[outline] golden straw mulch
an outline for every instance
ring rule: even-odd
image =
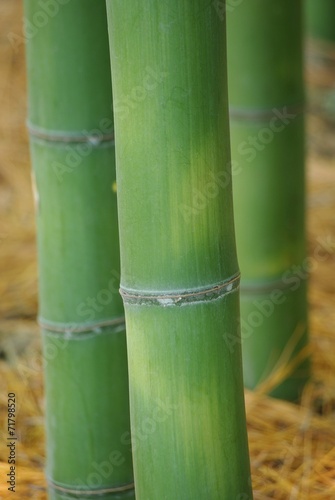
[[[37,309],[37,282],[33,204],[30,182],[28,148],[25,127],[26,109],[23,44],[13,48],[7,34],[21,34],[21,5],[13,0],[2,0],[0,6],[0,22],[2,37],[0,41],[1,101],[0,134],[0,290],[1,298],[0,307],[0,499],[15,498],[7,489],[8,458],[6,418],[8,391],[17,395],[17,499],[45,500],[44,456],[43,390],[39,334],[34,319]],[[314,135],[316,120],[314,115],[309,121],[309,140],[312,150],[308,165],[308,182],[309,186],[308,207],[309,212],[308,230],[309,258],[301,272],[311,271],[310,290],[310,322],[313,377],[306,389],[300,406],[269,398],[263,392],[286,372],[280,369],[257,393],[246,392],[247,414],[251,460],[255,500],[277,499],[286,500],[335,500],[335,316],[335,160],[327,149],[314,147],[319,137]],[[333,74],[321,77],[329,86],[335,79]],[[328,122],[322,122],[330,136],[333,131]],[[311,88],[319,82],[309,78]],[[248,500],[241,494],[241,498],[232,500]],[[321,150],[327,155],[317,156]]]

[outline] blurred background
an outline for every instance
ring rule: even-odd
[[[306,388],[301,406],[271,399],[260,392],[246,392],[248,426],[255,499],[335,499],[335,220],[335,45],[306,38],[306,77],[308,104],[307,125],[308,231],[308,239],[311,274],[309,294],[313,377],[311,382]],[[28,141],[26,129],[26,94],[24,40],[22,33],[22,6],[19,0],[1,0],[0,7],[0,268],[0,471],[0,498],[9,498],[6,481],[8,451],[6,447],[7,427],[7,393],[14,392],[17,396],[17,498],[46,499],[44,474],[43,387],[39,332],[36,324],[37,304],[37,274],[33,195],[31,185]]]

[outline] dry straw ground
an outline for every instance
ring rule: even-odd
[[[335,99],[335,58],[330,54],[328,64],[321,63],[319,57],[311,56],[308,74],[309,90],[313,103],[308,122],[309,135],[308,182],[308,235],[311,274],[309,299],[310,303],[310,324],[313,377],[305,392],[301,407],[271,399],[261,392],[246,394],[248,425],[253,481],[256,499],[324,500],[335,499],[335,219],[335,128],[332,121],[332,103]],[[33,205],[30,182],[28,147],[25,126],[26,107],[24,65],[24,47],[19,42],[14,48],[7,37],[9,33],[20,35],[22,11],[18,0],[1,0],[0,7],[0,268],[0,458],[0,498],[15,498],[7,489],[5,477],[8,471],[6,441],[7,392],[16,392],[18,402],[17,425],[17,499],[46,499],[44,473],[43,387],[41,368],[40,342],[35,320],[37,308],[37,283]]]

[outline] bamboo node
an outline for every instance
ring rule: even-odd
[[[106,142],[114,144],[114,133],[103,133],[99,130],[93,130],[91,133],[86,131],[55,131],[37,127],[28,122],[27,127],[30,137],[46,142],[56,143],[77,144],[88,143],[94,146],[98,146],[102,143],[106,143]]]
[[[77,495],[78,497],[87,496],[95,496],[93,495],[102,496],[100,495],[111,493],[111,494],[129,491],[134,489],[134,482],[118,486],[91,490],[78,489],[61,486],[49,479],[48,482],[49,487],[55,490],[74,495]]]
[[[300,115],[304,114],[305,110],[305,105],[301,103],[302,104],[290,105],[278,106],[274,106],[270,108],[240,108],[232,106],[229,107],[229,115],[230,119],[234,121],[238,121],[267,122],[274,118],[278,118],[286,125],[295,118]]]
[[[270,281],[266,281],[244,282],[242,278],[241,287],[241,293],[246,294],[254,295],[255,294],[262,294],[267,295],[273,291],[278,290],[286,291],[288,290],[292,290],[292,283],[289,281],[285,281],[285,272],[280,278],[274,279]],[[306,272],[306,278],[300,278],[299,282],[304,281],[308,281],[310,273]],[[295,277],[297,275],[291,274]]]
[[[97,332],[103,328],[107,328],[123,326],[125,325],[125,321],[124,316],[121,317],[97,321],[93,323],[86,323],[82,324],[78,323],[63,323],[53,322],[41,317],[37,319],[39,325],[43,330],[47,330],[56,333],[63,333],[67,334],[78,333]]]
[[[207,302],[218,299],[226,295],[234,292],[239,288],[240,280],[240,273],[237,274],[222,282],[205,287],[192,290],[185,290],[178,292],[175,291],[163,293],[159,292],[151,292],[145,293],[127,289],[123,287],[120,288],[120,293],[123,299],[124,303],[128,304],[145,305],[156,305],[165,307],[172,306],[180,306],[191,303],[198,302]]]

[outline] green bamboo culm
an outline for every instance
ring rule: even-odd
[[[242,275],[241,288],[241,329],[245,384],[251,389],[270,377],[274,384],[271,395],[295,401],[299,398],[308,375],[308,362],[305,357],[307,341],[306,284],[308,272],[306,257],[305,230],[304,127],[303,53],[302,46],[302,0],[256,0],[242,3],[233,10],[227,10],[228,42],[229,95],[233,169],[234,202],[238,255]],[[282,375],[277,381],[272,375],[280,368]],[[236,342],[231,338],[232,349]]]
[[[45,371],[47,448],[47,473],[50,500],[76,498],[121,500],[134,498],[131,452],[125,439],[130,428],[127,362],[123,305],[119,292],[119,249],[115,181],[115,161],[109,52],[105,1],[75,0],[42,4],[39,0],[25,0],[25,17],[33,25],[41,25],[27,45],[29,96],[29,124],[32,163],[36,187],[40,299],[39,317],[42,330]]]
[[[335,4],[334,0],[306,0],[305,6],[306,12],[306,23],[307,35],[314,39],[326,42],[335,43]]]
[[[225,339],[228,334],[239,337],[239,272],[236,257],[231,186],[226,71],[225,26],[207,0],[133,1],[127,6],[123,0],[107,0],[110,38],[115,119],[118,200],[121,254],[121,288],[126,314],[132,437],[136,499],[141,500],[174,499],[223,500],[252,498],[244,403],[240,345],[230,352]]]

